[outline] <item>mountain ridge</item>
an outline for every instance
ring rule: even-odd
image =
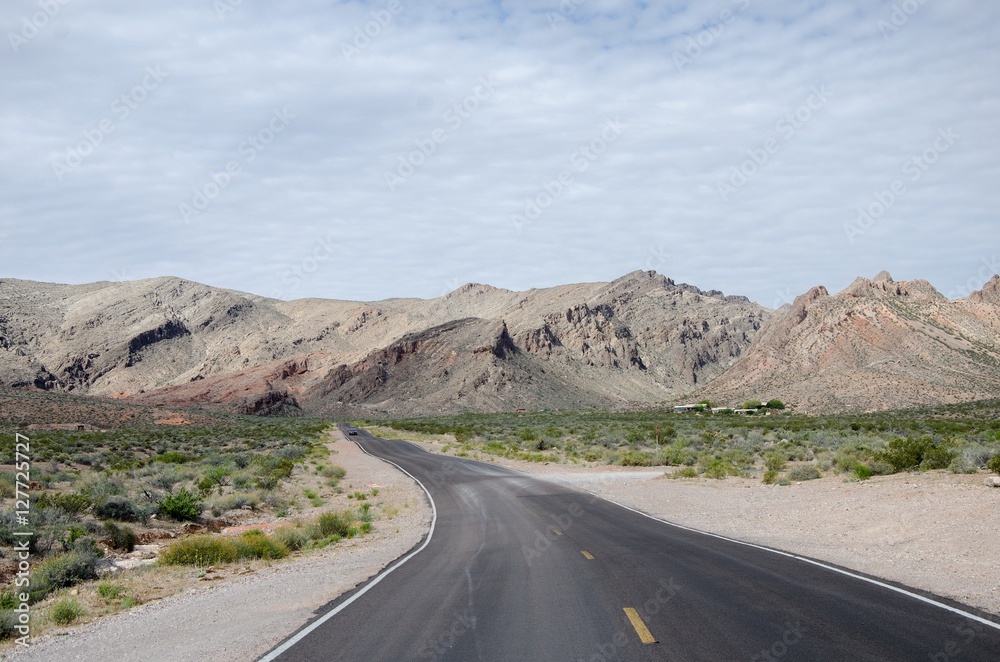
[[[702,290],[651,271],[634,271],[610,282],[571,284],[519,292],[471,282],[435,299],[392,299],[362,302],[315,298],[283,301],[170,277],[71,286],[0,278],[0,385],[100,395],[173,406],[194,403],[224,407],[247,413],[417,413],[516,409],[656,406],[693,394],[734,403],[759,394],[779,397],[813,410],[880,408],[989,397],[1000,391],[1000,276],[963,299],[947,300],[925,280],[896,281],[885,271],[873,279],[859,278],[834,296],[818,285],[776,312],[740,296]]]

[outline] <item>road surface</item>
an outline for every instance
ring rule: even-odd
[[[431,495],[436,516],[429,538],[394,568],[329,604],[313,622],[262,659],[294,662],[340,660],[575,661],[869,660],[995,662],[1000,659],[1000,627],[990,615],[911,589],[895,589],[840,570],[784,554],[667,524],[582,492],[496,466],[428,453],[411,443],[376,439],[362,430],[355,438],[364,450],[399,466],[419,481]]]

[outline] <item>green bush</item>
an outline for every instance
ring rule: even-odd
[[[684,467],[680,469],[664,475],[666,476],[664,477],[673,479],[682,478],[698,478],[698,471],[693,467]]]
[[[918,438],[910,437],[893,439],[889,443],[887,448],[878,454],[878,459],[889,464],[897,471],[901,471],[918,468],[925,469],[942,469],[948,467],[955,455],[952,451],[928,436],[923,436]]]
[[[772,471],[779,472],[785,469],[787,460],[787,457],[785,453],[777,452],[771,452],[766,455],[764,462],[766,469]]]
[[[260,530],[251,530],[245,532],[233,542],[239,558],[264,559],[278,559],[286,557],[290,550],[282,543],[269,537]]]
[[[872,467],[865,464],[859,462],[854,466],[853,471],[855,477],[859,480],[866,480],[870,478],[873,474]]]
[[[645,467],[652,466],[654,462],[653,455],[647,452],[633,451],[627,451],[622,453],[619,457],[618,463],[623,466],[640,466]]]
[[[777,482],[779,475],[779,471],[775,469],[767,469],[763,476],[763,483],[769,485],[774,484]]]
[[[89,539],[78,541],[77,548],[68,552],[48,557],[36,566],[34,570],[31,595],[33,601],[37,602],[53,591],[73,586],[81,582],[97,578],[96,568],[97,562],[100,556]]]
[[[294,527],[283,527],[276,530],[273,534],[274,540],[285,546],[290,551],[297,551],[307,547],[310,541],[308,535],[302,528]]]
[[[325,513],[319,516],[317,522],[317,526],[321,537],[327,537],[333,535],[338,535],[342,537],[347,537],[350,530],[353,518],[346,512],[338,513]]]
[[[332,465],[324,468],[320,472],[323,477],[332,479],[341,480],[346,476],[346,469],[336,465]]]
[[[722,480],[735,471],[731,464],[721,458],[712,458],[704,464],[704,473],[705,477],[715,479]]]
[[[178,492],[168,495],[161,500],[159,504],[159,512],[176,520],[181,521],[188,521],[197,519],[201,514],[204,509],[204,505],[200,498],[185,488],[181,488]]]
[[[133,530],[129,527],[124,525],[120,526],[111,521],[104,522],[104,529],[109,538],[109,545],[114,549],[118,551],[129,552],[133,551],[137,542],[137,537]]]
[[[230,540],[215,536],[207,535],[199,535],[183,539],[169,546],[160,556],[160,563],[167,565],[186,565],[205,566],[220,563],[237,561],[239,555],[236,547]]]
[[[58,601],[51,607],[50,616],[55,623],[59,625],[68,625],[74,622],[86,614],[86,610],[74,599],[70,598],[65,598]]]
[[[99,519],[106,520],[115,520],[127,522],[132,522],[139,521],[141,517],[141,513],[134,503],[126,497],[112,497],[105,502],[94,506],[93,511],[94,515]]]
[[[1000,474],[1000,454],[997,454],[989,460],[987,464],[987,468],[995,473]]]
[[[76,514],[86,511],[92,504],[91,500],[87,495],[80,493],[72,493],[51,495],[48,493],[43,493],[38,498],[36,502],[36,507],[41,508],[58,508]]]
[[[110,600],[115,600],[123,597],[125,591],[125,587],[121,585],[108,582],[103,582],[98,585],[98,594],[103,598]]]
[[[16,626],[18,625],[17,616],[12,609],[2,609],[0,612],[0,641],[14,638],[18,633]]]
[[[818,479],[822,477],[822,473],[818,467],[814,465],[802,465],[792,468],[788,473],[789,480],[798,481],[804,481]]]

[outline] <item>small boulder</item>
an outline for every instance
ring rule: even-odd
[[[1000,487],[1000,477],[994,476],[992,477],[987,477],[985,480],[985,485],[991,487]]]

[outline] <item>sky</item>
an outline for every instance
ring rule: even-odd
[[[983,0],[638,2],[623,0],[378,0],[374,2],[207,0],[142,3],[96,0],[6,0],[0,26],[0,277],[71,283],[130,280],[169,275],[281,299],[317,297],[359,300],[439,296],[469,281],[517,290],[579,282],[610,281],[639,268],[777,308],[817,284],[838,292],[855,278],[889,270],[897,280],[925,278],[951,299],[966,295],[998,272],[1000,175],[1000,3]]]

